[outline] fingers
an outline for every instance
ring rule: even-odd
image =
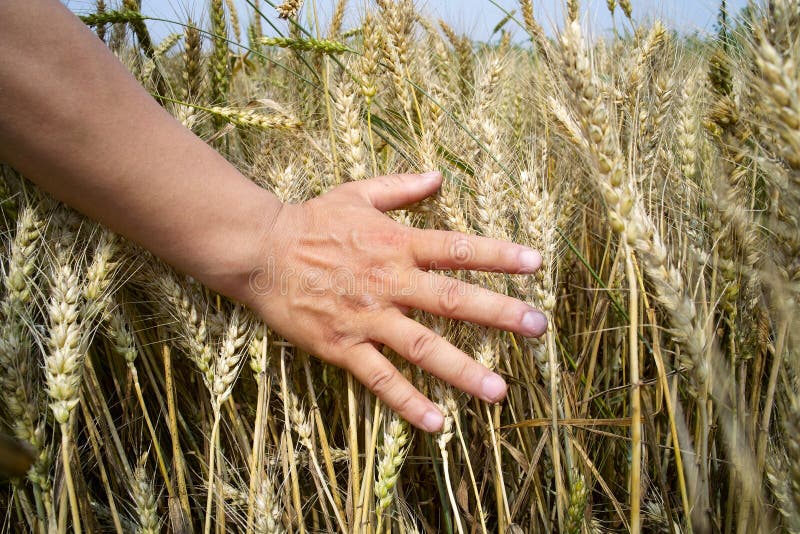
[[[435,193],[441,185],[442,177],[438,171],[422,174],[398,174],[382,176],[366,180],[349,183],[341,187],[352,189],[365,196],[372,206],[381,211],[387,211],[401,208],[422,200]]]
[[[445,340],[421,324],[403,315],[397,309],[386,312],[372,338],[390,347],[410,362],[422,368],[465,392],[489,402],[497,402],[505,396],[507,387],[503,379]]]
[[[389,407],[410,423],[419,428],[428,432],[435,432],[440,430],[443,424],[443,416],[437,407],[410,384],[394,366],[369,343],[361,343],[350,349],[347,355],[348,363],[347,367],[357,380],[366,386]]]
[[[397,304],[423,310],[441,316],[459,320],[463,320],[487,326],[515,332],[528,337],[539,337],[547,330],[547,319],[541,312],[514,298],[489,291],[483,288],[435,273],[416,271],[395,300]]]
[[[433,230],[413,230],[412,248],[417,265],[424,269],[452,269],[527,274],[533,273],[541,266],[542,258],[540,253],[529,248],[506,242],[483,237],[466,235],[461,233]]]

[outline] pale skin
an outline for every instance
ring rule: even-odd
[[[413,309],[511,331],[524,336],[541,336],[547,328],[545,316],[525,303],[436,273],[437,269],[480,270],[522,274],[533,273],[542,263],[538,252],[510,243],[449,232],[406,228],[384,213],[422,200],[436,193],[443,179],[438,172],[385,176],[342,185],[319,197],[299,204],[282,204],[273,194],[257,186],[161,108],[88,28],[56,0],[15,0],[0,2],[0,158],[55,197],[153,252],[171,265],[217,291],[248,306],[276,332],[320,359],[348,370],[388,406],[418,428],[431,432],[440,430],[444,419],[435,404],[414,388],[380,351],[382,344],[441,379],[487,402],[498,402],[506,396],[506,381],[407,315]]]

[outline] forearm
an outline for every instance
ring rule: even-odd
[[[247,262],[246,258],[274,216],[281,204],[275,197],[246,179],[228,162],[165,112],[110,52],[81,22],[56,0],[0,1],[0,160],[8,163],[54,196],[145,247],[169,263],[226,294],[233,281],[227,279]]]

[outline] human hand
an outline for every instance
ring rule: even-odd
[[[406,316],[409,309],[419,309],[441,316],[516,332],[526,336],[541,336],[548,326],[544,315],[522,302],[431,271],[439,269],[463,269],[525,274],[534,272],[541,265],[541,254],[525,247],[491,239],[450,232],[409,228],[389,218],[383,212],[412,204],[434,194],[442,184],[439,172],[422,175],[393,175],[344,184],[319,197],[296,205],[286,204],[280,209],[268,234],[262,238],[260,257],[248,280],[248,289],[237,297],[261,315],[268,325],[288,340],[325,361],[348,370],[393,410],[417,427],[430,432],[440,430],[444,419],[434,404],[413,387],[379,351],[380,344],[388,346],[409,361],[466,392],[492,403],[504,398],[507,388],[503,379],[424,326]]]

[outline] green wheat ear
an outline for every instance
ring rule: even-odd
[[[351,51],[349,48],[342,44],[331,40],[310,38],[304,39],[289,37],[263,37],[257,42],[264,46],[273,46],[302,51],[315,51],[327,54],[336,54]]]
[[[140,12],[132,10],[116,10],[114,11],[107,11],[100,13],[96,13],[85,15],[78,17],[88,26],[96,26],[101,25],[121,23],[140,22],[146,20],[146,17]]]

